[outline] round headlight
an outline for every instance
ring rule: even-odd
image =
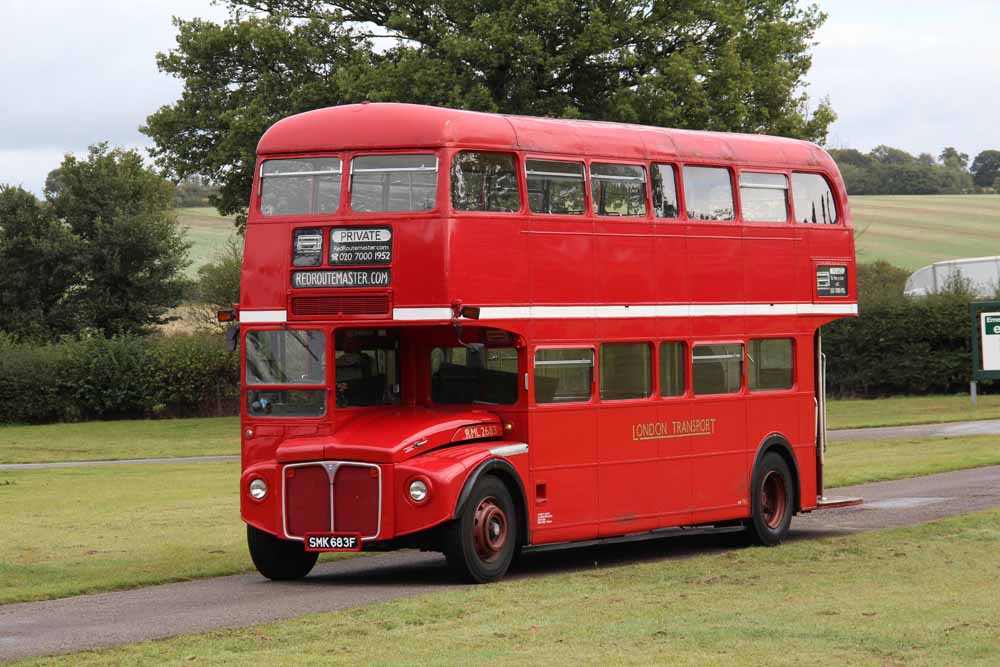
[[[419,503],[427,499],[428,491],[426,483],[418,479],[410,483],[409,490],[409,494],[412,500]]]
[[[265,481],[260,478],[256,478],[249,484],[249,492],[252,498],[256,500],[260,500],[264,499],[267,493],[267,486]]]

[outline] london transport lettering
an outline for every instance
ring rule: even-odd
[[[390,269],[358,269],[356,270],[332,270],[298,271],[292,272],[291,282],[293,288],[330,288],[353,287],[388,287],[391,281]]]
[[[383,265],[390,264],[392,260],[392,231],[390,227],[364,228],[336,227],[331,229],[329,264],[334,265]]]
[[[632,424],[632,437],[633,441],[664,439],[692,436],[714,435],[716,418],[701,418],[703,419],[675,420],[668,422],[653,422]]]

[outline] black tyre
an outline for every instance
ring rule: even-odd
[[[494,476],[488,475],[477,481],[458,518],[450,524],[445,532],[443,549],[449,565],[466,581],[472,583],[489,583],[502,578],[509,568],[519,542],[517,517],[510,493],[501,480]]]
[[[317,561],[318,553],[305,551],[303,544],[297,541],[283,540],[249,525],[247,525],[247,541],[252,560],[260,574],[272,580],[290,580],[302,578],[309,573]]]
[[[751,519],[748,526],[751,538],[755,543],[767,546],[779,544],[787,536],[794,511],[794,484],[791,472],[783,457],[775,452],[768,452],[754,470],[751,488]]]

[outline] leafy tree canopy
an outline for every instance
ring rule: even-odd
[[[973,191],[972,176],[961,166],[963,154],[959,154],[952,147],[942,150],[942,163],[938,163],[930,153],[923,153],[916,157],[901,149],[881,144],[866,154],[854,149],[831,149],[830,153],[839,167],[850,195],[925,194],[953,194]]]
[[[51,208],[23,189],[0,185],[0,311],[0,330],[19,338],[45,338],[53,331],[63,333],[74,329],[75,315],[69,297],[70,291],[76,282],[80,241],[54,214]]]
[[[159,68],[185,82],[180,100],[151,114],[143,131],[153,139],[156,162],[174,179],[198,172],[223,186],[215,203],[224,214],[242,214],[249,196],[256,143],[265,129],[281,117],[315,108],[361,101],[401,101],[506,113],[622,121],[674,127],[766,133],[823,141],[835,116],[826,100],[809,112],[803,80],[811,64],[810,45],[825,16],[815,6],[801,7],[798,0],[518,0],[500,3],[484,0],[409,1],[367,0],[230,0],[230,17],[221,25],[202,20],[174,20],[179,30],[176,49],[158,56]]]
[[[972,164],[971,169],[975,176],[975,184],[982,187],[990,187],[1000,175],[1000,150],[984,150],[977,155]]]
[[[181,273],[187,263],[188,246],[173,215],[174,186],[145,167],[141,156],[135,151],[109,148],[105,143],[91,147],[85,160],[68,155],[46,181],[46,201],[41,202],[21,189],[0,186],[0,323],[0,329],[16,336],[49,339],[91,328],[107,335],[144,332],[150,325],[163,321],[166,311],[180,302],[188,283]]]

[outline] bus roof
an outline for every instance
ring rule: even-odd
[[[386,103],[361,103],[313,110],[280,120],[267,130],[258,144],[258,155],[367,149],[431,148],[447,146],[466,146],[484,149],[519,150],[531,153],[630,159],[682,159],[688,161],[764,165],[836,172],[832,158],[818,146],[805,141],[760,135],[681,130],[617,123],[503,115],[408,104]]]

